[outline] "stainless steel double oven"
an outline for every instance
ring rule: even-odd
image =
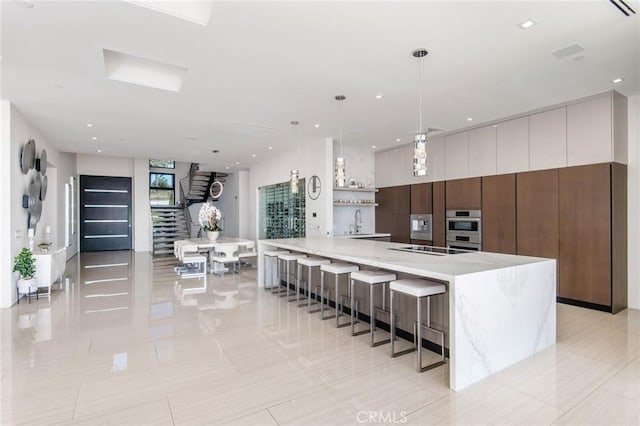
[[[446,239],[447,247],[453,249],[459,249],[480,251],[482,248],[482,219],[481,210],[446,210]]]

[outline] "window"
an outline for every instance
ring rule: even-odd
[[[167,173],[153,173],[148,174],[150,175],[150,205],[171,205],[175,204],[175,175]]]
[[[165,160],[158,160],[150,159],[149,162],[149,167],[152,168],[162,168],[175,169],[175,161]]]

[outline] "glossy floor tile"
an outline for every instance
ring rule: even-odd
[[[0,424],[226,425],[459,424],[640,424],[640,312],[627,310],[615,315],[557,304],[558,344],[458,393],[449,390],[447,365],[417,375],[412,354],[391,360],[388,345],[370,348],[368,335],[351,337],[348,328],[336,329],[332,320],[323,321],[316,315],[256,287],[255,268],[245,268],[238,274],[181,279],[174,271],[173,259],[153,260],[147,253],[113,252],[83,254],[69,261],[63,284],[54,288],[52,297],[25,302],[0,312]]]

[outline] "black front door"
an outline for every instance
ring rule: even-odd
[[[125,177],[109,177],[80,175],[80,251],[130,250],[132,245],[131,229],[131,178]]]

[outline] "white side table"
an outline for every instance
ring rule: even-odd
[[[59,280],[61,282],[66,266],[66,248],[49,250],[46,254],[39,250],[35,250],[33,255],[36,261],[36,272],[35,277],[37,281],[38,287],[46,287],[48,291],[45,293],[39,294],[41,295],[50,297],[52,284]]]

